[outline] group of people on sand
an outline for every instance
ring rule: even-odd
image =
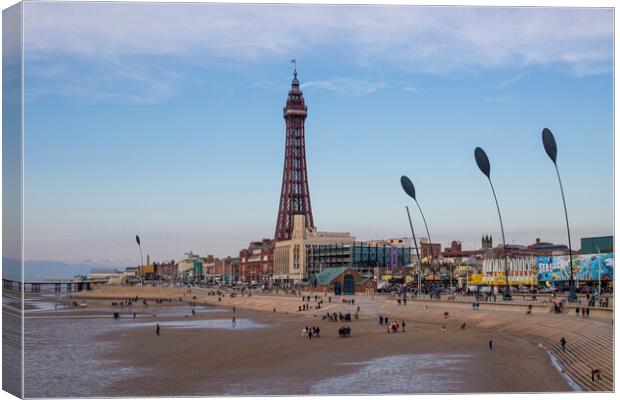
[[[580,308],[578,304],[575,309],[576,317],[578,318],[581,310],[581,315],[583,319],[589,319],[590,309],[589,307],[585,307],[585,306]]]
[[[127,301],[122,301],[118,302],[114,301],[115,302],[111,302],[111,306],[114,307],[127,307],[131,308],[133,304],[133,301],[131,300],[125,300]]]
[[[472,310],[476,311],[477,309],[478,311],[480,307],[480,303],[472,303]]]
[[[331,313],[331,315],[328,311],[323,317],[323,319],[326,319],[332,322],[336,322],[351,321],[351,315],[350,313],[342,314],[341,312],[337,313]]]
[[[349,326],[344,326],[344,325],[339,328],[339,337],[349,337],[351,334],[351,327]]]
[[[317,326],[311,326],[309,327],[307,326],[302,329],[302,337],[305,338],[307,337],[310,341],[313,337],[318,338],[321,336],[320,335],[320,328]]]
[[[349,299],[343,298],[342,301],[342,303],[353,305],[355,304],[355,299]]]
[[[402,328],[402,332],[405,332],[405,322],[403,319],[400,323],[400,324],[397,322],[393,322],[389,324],[388,323],[388,328],[387,332],[390,333],[397,333],[399,329],[399,327]]]

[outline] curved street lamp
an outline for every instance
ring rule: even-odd
[[[478,166],[482,173],[487,177],[493,193],[499,217],[503,243],[504,257],[505,288],[503,295],[503,300],[511,300],[512,298],[510,291],[508,266],[507,257],[507,252],[504,231],[502,218],[498,202],[490,176],[490,163],[486,154],[482,148],[476,146],[474,153],[475,159]]]
[[[563,188],[557,164],[557,145],[553,134],[548,128],[544,128],[542,132],[542,139],[544,148],[547,154],[554,164],[560,187],[565,215],[567,229],[569,249],[570,276],[569,285],[570,290],[569,295],[569,301],[572,301],[576,299],[576,291],[574,283],[573,261],[570,231],[568,216]]]
[[[408,177],[403,175],[401,178],[401,184],[406,194],[412,198],[413,198],[418,208],[423,219],[427,234],[429,242],[430,255],[431,259],[431,268],[433,272],[433,281],[435,281],[435,273],[434,260],[432,248],[432,242],[429,230],[423,213],[416,198],[416,194],[414,185]],[[412,231],[413,234],[413,228]]]
[[[141,266],[143,266],[144,265],[143,260],[142,252],[141,247],[141,243],[140,238],[137,234],[136,237],[136,241],[139,247],[141,259]]]

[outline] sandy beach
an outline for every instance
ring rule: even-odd
[[[87,303],[88,307],[59,312],[50,310],[30,314],[30,323],[39,324],[58,320],[99,319],[103,330],[95,336],[97,341],[112,344],[101,351],[101,356],[121,369],[139,371],[99,389],[101,395],[114,396],[230,395],[257,394],[266,395],[352,393],[414,393],[520,392],[572,391],[579,387],[568,369],[563,374],[553,365],[549,354],[554,354],[548,345],[560,339],[555,334],[566,335],[569,351],[574,339],[565,326],[610,325],[608,321],[576,321],[565,316],[536,313],[525,318],[520,311],[489,310],[473,311],[462,304],[448,305],[409,301],[408,306],[399,306],[392,300],[380,297],[355,296],[355,305],[342,303],[340,298],[324,296],[322,309],[298,312],[302,297],[285,295],[215,296],[201,289],[145,288],[104,287],[97,290],[76,294],[74,300]],[[136,296],[141,299],[170,298],[175,302],[158,304],[151,300],[146,308],[141,303],[123,311],[120,322],[111,318],[111,302]],[[359,319],[344,323],[352,328],[352,337],[340,338],[337,330],[343,323],[320,319],[327,312],[353,313],[360,306]],[[378,324],[378,315],[406,321],[406,332],[388,334],[386,327]],[[320,326],[322,337],[309,340],[300,336],[304,326]],[[192,316],[190,302],[211,307]],[[55,395],[33,387],[33,394]],[[117,321],[124,329],[106,329]],[[160,336],[154,334],[157,322],[161,325]],[[489,351],[488,341],[493,339],[494,349]],[[232,316],[238,325],[232,329]]]

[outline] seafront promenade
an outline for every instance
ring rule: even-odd
[[[379,295],[370,296],[362,295],[339,297],[320,294],[316,299],[323,302],[320,309],[316,309],[315,294],[301,293],[311,298],[309,311],[299,311],[301,296],[288,294],[236,293],[225,291],[215,294],[216,289],[149,287],[102,286],[93,291],[78,293],[71,297],[85,301],[117,300],[130,298],[149,299],[168,298],[184,302],[247,310],[259,313],[272,313],[290,318],[314,319],[320,323],[322,316],[328,312],[351,312],[359,307],[359,319],[367,321],[378,320],[379,316],[388,316],[392,320],[404,320],[410,328],[426,326],[430,333],[441,328],[456,333],[464,323],[468,332],[474,332],[482,338],[509,337],[526,342],[546,352],[554,365],[566,375],[565,379],[574,390],[613,391],[613,309],[593,309],[589,318],[576,317],[571,307],[563,314],[553,314],[551,305],[542,303],[533,306],[531,314],[526,314],[527,304],[517,302],[510,304],[480,302],[480,309],[474,310],[469,302],[420,299],[408,299],[407,305],[398,305],[394,297]],[[601,379],[592,381],[591,372],[596,369],[601,370]],[[568,341],[564,350],[559,342],[563,336]],[[354,305],[344,303],[342,299],[355,299]],[[533,386],[531,391],[538,390]]]

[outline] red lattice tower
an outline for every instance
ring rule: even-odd
[[[283,112],[286,123],[286,142],[281,194],[275,236],[276,241],[289,240],[292,236],[294,215],[301,214],[305,216],[305,227],[314,227],[309,191],[305,151],[305,137],[304,126],[307,113],[307,108],[301,91],[296,69],[294,75],[286,104]]]

